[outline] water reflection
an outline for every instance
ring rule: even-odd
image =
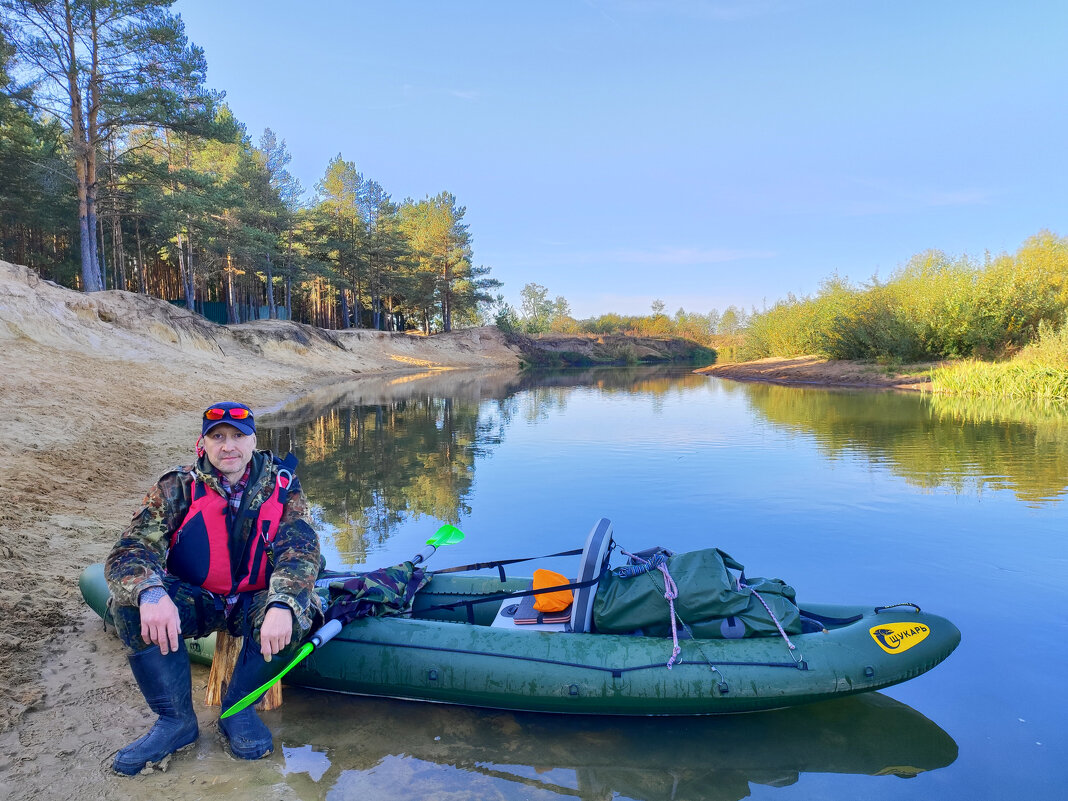
[[[425,516],[456,524],[468,513],[476,462],[502,443],[508,426],[519,420],[533,423],[567,407],[567,396],[580,386],[606,392],[659,395],[706,383],[708,379],[669,367],[661,368],[609,369],[601,368],[536,374],[511,371],[457,371],[418,373],[376,381],[364,380],[327,386],[261,418],[260,445],[280,453],[294,452],[300,460],[299,474],[304,487],[313,488],[319,527],[328,533],[344,565],[367,562],[367,552],[391,537],[408,520]]]
[[[327,412],[336,408],[432,397],[447,397],[466,402],[508,398],[522,392],[533,390],[585,388],[614,393],[658,395],[706,386],[709,380],[706,376],[696,375],[688,368],[662,366],[626,368],[606,367],[553,371],[469,370],[427,371],[386,378],[371,376],[323,386],[290,401],[268,414],[258,416],[258,422],[270,428],[298,426],[312,422]]]
[[[597,801],[620,797],[643,801],[734,801],[750,796],[751,784],[784,787],[796,783],[804,772],[910,777],[951,764],[957,757],[957,744],[942,728],[912,709],[879,693],[768,713],[702,718],[616,718],[497,713],[445,706],[332,696],[325,715],[322,695],[295,689],[287,690],[284,719],[275,732],[282,743],[286,781],[301,799],[383,797],[388,792],[415,798],[579,799]]]
[[[839,391],[723,381],[670,368],[607,368],[546,373],[456,371],[416,374],[376,381],[365,380],[323,388],[261,419],[261,443],[279,452],[294,451],[301,460],[300,477],[315,501],[321,531],[330,537],[343,564],[362,563],[408,521],[426,516],[456,525],[471,511],[476,465],[503,445],[515,425],[537,425],[564,418],[577,397],[623,403],[640,398],[634,413],[658,415],[665,404],[685,395],[684,403],[711,417],[741,400],[775,426],[813,437],[823,456],[834,461],[856,453],[918,487],[979,495],[986,489],[1008,489],[1027,504],[1040,505],[1063,498],[1068,484],[1068,414],[1060,407],[872,392]],[[588,450],[555,454],[561,461],[583,457],[596,464],[617,456]],[[597,421],[581,430],[604,439],[633,432],[600,432]]]
[[[374,404],[336,406],[303,426],[276,429],[263,439],[267,447],[283,452],[293,450],[301,461],[300,474],[304,486],[315,487],[315,500],[326,523],[330,524],[335,547],[347,561],[364,562],[369,542],[381,542],[390,537],[405,519],[425,515],[455,524],[468,509],[467,500],[472,488],[475,458],[501,440],[501,422],[479,414],[479,405],[455,399],[426,396]]]
[[[1019,401],[908,395],[888,392],[842,391],[755,384],[745,386],[751,407],[774,425],[814,435],[821,450],[829,459],[837,459],[849,452],[858,452],[915,486],[930,489],[942,487],[981,494],[984,489],[1009,489],[1019,499],[1035,506],[1062,498],[1068,485],[1068,412],[1063,405],[1028,403]]]
[[[398,791],[419,798],[734,799],[778,794],[769,787],[796,783],[793,794],[816,795],[832,781],[839,797],[1010,797],[1022,786],[1038,798],[1059,767],[1057,714],[1045,666],[1063,661],[1064,638],[1048,637],[1063,601],[1065,491],[1068,484],[1068,423],[1064,409],[998,401],[992,404],[875,392],[849,392],[744,384],[671,371],[613,369],[542,375],[440,373],[333,387],[260,419],[263,442],[277,450],[295,449],[302,460],[301,477],[326,530],[346,526],[348,560],[382,566],[411,556],[434,521],[407,522],[419,514],[460,521],[470,536],[435,565],[550,552],[580,544],[591,521],[603,513],[613,518],[621,542],[683,549],[712,544],[801,584],[807,597],[840,600],[914,600],[949,613],[967,634],[962,652],[927,683],[909,683],[907,697],[957,736],[962,756],[951,769],[904,782],[877,774],[907,775],[948,765],[957,757],[956,743],[922,715],[876,695],[777,713],[691,720],[548,718],[329,696],[288,688],[283,708],[269,714],[279,750],[269,759],[235,768],[209,737],[198,750],[195,774],[227,797],[256,799],[276,786],[278,798],[379,798]],[[990,630],[1012,632],[1022,645],[1010,652],[1017,692],[970,703],[986,689],[974,668]],[[997,549],[1015,531],[1013,564],[1006,566]],[[972,600],[1012,595],[1021,600],[1009,609]],[[881,569],[900,557],[916,568]]]

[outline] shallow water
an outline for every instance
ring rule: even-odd
[[[1060,408],[937,401],[924,396],[741,384],[660,368],[540,375],[452,374],[352,385],[298,401],[261,420],[261,445],[296,452],[331,566],[380,567],[410,558],[444,521],[460,525],[468,538],[435,554],[432,567],[580,548],[590,526],[602,515],[613,520],[615,539],[630,550],[661,544],[679,551],[716,544],[746,565],[748,574],[784,577],[802,600],[883,604],[909,600],[953,620],[963,632],[962,646],[935,671],[882,693],[775,713],[694,720],[584,719],[502,713],[287,690],[283,709],[269,714],[283,747],[272,763],[280,781],[300,798],[382,797],[388,792],[427,798],[737,799],[742,798],[986,798],[1058,796],[1066,759],[1063,670],[1068,640],[1065,616],[1068,518],[1068,414]],[[568,559],[542,564],[567,571]]]

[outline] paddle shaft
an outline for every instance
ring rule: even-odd
[[[229,717],[250,705],[273,685],[279,681],[313,651],[328,642],[341,631],[342,625],[339,620],[333,619],[324,624],[301,648],[296,657],[276,676],[234,704],[222,714],[221,718]],[[423,562],[431,556],[440,545],[449,544],[463,540],[463,532],[448,524],[440,528],[436,536],[427,542],[427,547],[414,556],[412,560],[413,565]]]
[[[427,541],[427,546],[413,557],[411,561],[413,565],[424,562],[432,556],[439,547],[461,541],[463,533],[449,524],[440,528],[438,536]],[[329,586],[332,582],[343,581],[361,575],[361,573],[352,573],[348,574],[331,574],[327,577],[316,581],[316,587]],[[460,535],[454,534],[453,530]]]
[[[415,555],[411,561],[413,565],[418,564],[425,561],[436,552],[437,546],[428,543],[427,547]]]

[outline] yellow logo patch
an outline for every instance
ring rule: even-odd
[[[924,640],[930,634],[930,629],[926,624],[907,622],[900,623],[890,623],[870,628],[869,632],[877,644],[887,653],[894,654],[903,652]]]

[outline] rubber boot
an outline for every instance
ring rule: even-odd
[[[284,667],[277,655],[269,662],[264,661],[259,644],[253,636],[245,636],[241,650],[234,667],[227,690],[222,701],[222,710],[224,711],[276,675]],[[274,750],[271,732],[260,719],[254,708],[255,702],[239,712],[220,721],[220,727],[229,742],[231,752],[238,758],[253,760],[267,756]],[[256,702],[263,696],[262,692]]]
[[[190,665],[184,641],[179,639],[179,648],[165,655],[161,654],[159,647],[154,645],[128,657],[134,677],[148,705],[159,716],[149,733],[118,751],[113,763],[113,770],[124,775],[136,775],[150,763],[158,762],[168,755],[195,742],[199,736],[198,722],[192,706]]]

